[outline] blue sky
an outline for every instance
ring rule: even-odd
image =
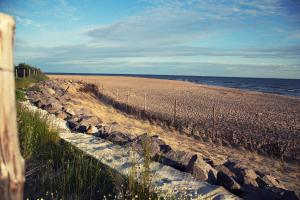
[[[40,0],[0,0],[0,12],[8,13],[14,16],[17,24],[15,46],[15,63],[24,62],[38,66],[48,72],[109,73],[160,74],[220,76],[257,77],[288,78],[300,78],[300,0],[167,0]]]

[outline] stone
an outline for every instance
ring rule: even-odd
[[[161,152],[159,152],[154,156],[154,160],[163,164],[166,165],[170,166],[181,171],[188,172],[192,171],[192,170],[197,159],[197,155],[195,154],[191,154],[186,152],[180,151],[170,150],[165,153]]]
[[[256,180],[259,186],[259,187],[263,187],[267,186],[271,187],[284,188],[284,186],[280,184],[279,180],[274,177],[270,175],[263,175],[263,177],[257,177]]]
[[[87,126],[94,125],[92,126],[97,126],[99,124],[103,122],[97,117],[93,116],[81,116],[80,124]]]
[[[250,185],[252,185],[254,187],[258,187],[258,184],[256,180],[258,177],[258,176],[254,170],[250,169],[244,169],[243,174],[244,174],[243,179],[243,184]]]
[[[71,117],[65,112],[61,111],[61,112],[56,113],[56,117],[60,118],[61,119],[65,120]]]
[[[74,129],[78,126],[81,125],[75,120],[77,119],[72,119],[74,118],[67,120],[67,126],[71,129],[73,130]]]
[[[144,153],[145,144],[146,142],[150,143],[149,148],[150,154],[150,158],[153,159],[156,154],[161,151],[164,153],[168,152],[172,148],[168,145],[162,140],[157,136],[148,136],[147,134],[143,134],[143,135],[137,137],[135,141],[134,142],[130,144],[140,155],[143,155]]]
[[[112,142],[119,145],[124,145],[128,143],[133,141],[134,137],[127,133],[121,132],[113,132],[108,135],[107,139]]]
[[[242,189],[241,191],[241,186],[231,177],[222,171],[218,171],[217,176],[217,183],[222,186],[226,189],[234,194],[239,195],[243,193]]]
[[[92,134],[93,135],[98,133],[98,129],[94,126],[90,125],[92,126],[89,126],[87,130],[87,134]]]
[[[217,170],[215,169],[210,165],[201,157],[198,156],[196,163],[190,173],[198,180],[206,181],[212,184],[216,184],[217,182]]]
[[[65,108],[65,112],[70,115],[73,116],[75,116],[76,115],[74,111],[73,110],[69,108]]]
[[[88,126],[80,124],[81,125],[76,126],[74,130],[81,133],[86,133],[88,128]]]
[[[63,108],[64,107],[60,104],[54,101],[52,102],[47,104],[44,108],[46,110],[50,113],[53,114],[60,112]]]
[[[51,95],[55,95],[57,93],[51,88],[46,88],[47,93]]]

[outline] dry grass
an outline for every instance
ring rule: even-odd
[[[165,130],[160,126],[152,124],[147,120],[138,120],[122,113],[110,106],[105,105],[100,102],[93,96],[87,93],[79,92],[75,85],[68,90],[78,103],[67,103],[74,108],[85,108],[103,120],[103,122],[109,124],[114,122],[118,124],[128,132],[138,135],[146,131],[158,135],[175,149],[193,152],[201,156],[211,158],[216,164],[228,159],[237,161],[243,166],[271,174],[281,180],[286,187],[292,190],[300,191],[300,185],[298,181],[300,177],[300,166],[297,164],[285,163],[278,160],[258,155],[254,152],[250,152],[242,149],[237,149],[210,143],[200,142],[192,138],[181,134],[177,131]],[[211,102],[201,102],[199,108],[205,103],[209,105],[216,103],[216,116],[218,116],[221,110],[220,104],[224,112],[227,108],[223,106],[232,99],[232,107],[227,109],[240,108],[234,113],[239,113],[249,107],[249,111],[245,113],[235,120],[237,124],[242,116],[249,116],[253,113],[258,112],[257,109],[265,115],[275,119],[274,115],[283,115],[286,111],[278,109],[285,107],[290,111],[289,117],[299,122],[299,99],[274,95],[263,94],[254,92],[245,92],[238,90],[229,89],[197,85],[189,83],[173,81],[133,78],[117,77],[89,77],[67,76],[51,76],[51,78],[58,78],[80,80],[88,81],[100,84],[104,84],[104,94],[112,96],[118,87],[120,101],[122,101],[121,96],[127,93],[126,91],[133,88],[141,93],[135,93],[138,100],[138,94],[143,94],[143,91],[151,91],[159,99],[169,98],[170,94],[183,98],[184,91],[191,94],[189,97],[191,108],[195,109],[198,101],[209,98]],[[292,135],[299,133],[299,123],[291,127],[292,131],[287,133]],[[280,124],[276,124],[281,120],[269,122],[278,128],[278,131],[272,134],[280,135]],[[153,109],[157,106],[154,101],[151,105],[148,94],[147,99],[148,109]],[[217,118],[216,123],[216,127],[222,126],[221,122]],[[267,133],[253,134],[254,135],[268,137]],[[237,107],[247,101],[247,106]],[[299,143],[299,135],[293,139]],[[249,137],[245,131],[243,137]],[[132,105],[137,101],[131,100]],[[175,94],[175,90],[180,91]],[[200,96],[205,94],[210,96]],[[212,114],[207,111],[207,115]],[[272,108],[272,103],[275,108]]]

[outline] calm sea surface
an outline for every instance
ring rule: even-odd
[[[296,96],[300,97],[300,79],[284,79],[262,78],[249,78],[227,77],[218,77],[196,76],[189,76],[167,75],[142,75],[136,74],[138,75],[126,74],[84,74],[62,73],[47,73],[50,74],[77,75],[90,76],[108,76],[106,75],[113,76],[122,76],[139,77],[154,78],[159,79],[178,80],[191,82],[195,83],[226,87],[235,88],[254,91],[279,94],[283,95]]]

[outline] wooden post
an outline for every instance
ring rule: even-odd
[[[174,110],[173,123],[175,124],[177,112],[177,100],[175,97],[174,106]]]
[[[129,105],[129,91],[127,91],[127,105]]]
[[[215,130],[215,104],[213,104],[213,114],[212,112],[213,116],[213,120],[212,118],[213,121],[212,134],[214,138]]]
[[[24,170],[24,160],[21,155],[19,147],[17,129],[16,114],[15,91],[15,87],[13,63],[13,43],[15,24],[13,18],[7,15],[0,13],[0,200],[19,200],[23,199]]]
[[[144,95],[144,111],[146,111],[146,92]]]
[[[16,72],[16,78],[18,78],[18,70],[16,68],[15,72],[16,70],[15,74]]]
[[[23,69],[23,78],[27,77],[26,76],[26,71],[27,70]]]
[[[28,77],[32,76],[31,75],[31,71],[32,70],[28,69]]]

